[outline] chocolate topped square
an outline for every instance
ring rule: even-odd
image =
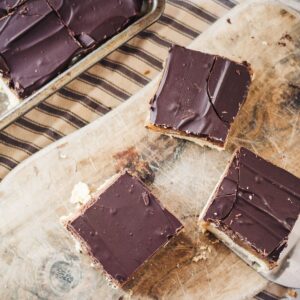
[[[80,50],[80,45],[76,42],[51,8],[45,0],[32,0],[20,6],[11,14],[0,20],[0,71],[9,82],[10,87],[14,88],[20,97],[25,97],[31,94],[57,75],[69,65],[72,59]]]
[[[127,173],[123,173],[108,186],[104,188],[100,195],[89,202],[81,211],[79,215],[67,222],[67,228],[74,236],[80,240],[84,248],[86,248],[89,254],[96,263],[102,266],[108,277],[118,285],[122,285],[129,280],[134,272],[141,266],[161,247],[168,243],[169,239],[178,233],[183,227],[181,223],[167,210],[161,205],[157,199],[147,188],[141,181]]]
[[[242,148],[236,152],[228,169],[224,177],[219,185],[203,215],[203,226],[217,235],[228,244],[230,239],[232,243],[231,247],[246,258],[248,253],[248,261],[257,259],[257,264],[265,264],[266,269],[271,269],[277,265],[280,255],[288,242],[289,236],[300,214],[300,179],[280,168],[261,158],[245,148]]]
[[[65,0],[47,0],[52,7],[56,10],[61,19],[64,23],[81,43],[84,47],[89,47],[103,42],[112,36],[119,32],[138,16],[140,15],[143,0],[121,0],[123,1],[115,0]]]
[[[161,82],[156,94],[151,102],[150,119],[149,128],[164,133],[192,140],[198,144],[214,146],[220,149],[224,148],[232,124],[247,96],[251,80],[251,72],[247,64],[240,64],[222,57],[191,50],[178,46],[173,46],[170,51]]]

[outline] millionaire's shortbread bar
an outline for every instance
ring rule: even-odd
[[[249,264],[259,271],[267,273],[280,263],[281,255],[290,241],[294,226],[299,221],[300,207],[300,179],[249,151],[245,148],[240,148],[235,153],[229,166],[200,217],[200,223],[202,228],[211,232],[215,235]]]
[[[249,64],[245,63],[238,63],[220,56],[187,49],[179,46],[173,46],[170,50],[161,82],[156,94],[151,102],[150,113],[150,119],[146,127],[159,132],[184,139],[190,140],[200,145],[205,145],[222,150],[225,148],[229,133],[233,123],[242,105],[246,99],[251,81],[251,70]]]
[[[91,258],[97,267],[103,270],[109,280],[118,286],[122,286],[131,279],[136,270],[138,269],[162,247],[168,243],[170,239],[178,234],[182,230],[183,226],[178,219],[167,210],[139,179],[126,172],[112,179],[101,188],[98,194],[85,204],[75,215],[68,218],[64,223],[68,231],[81,243],[82,247]]]

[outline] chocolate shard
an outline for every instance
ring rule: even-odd
[[[6,68],[0,70],[5,74],[9,74],[9,79],[12,86],[21,97],[25,97],[30,95],[66,68],[76,54],[80,52],[81,48],[69,34],[68,30],[64,26],[59,20],[56,14],[47,3],[45,0],[32,0],[20,6],[11,14],[0,20],[0,54],[6,63]]]
[[[169,130],[183,136],[189,136],[207,140],[221,147],[224,147],[229,131],[234,120],[246,98],[251,81],[251,72],[249,68],[243,64],[237,63],[222,57],[191,50],[178,46],[173,46],[170,51],[161,82],[157,92],[151,103],[150,116],[150,128],[155,130],[153,126],[162,130],[168,133]]]
[[[241,148],[235,155],[224,177],[212,199],[212,201],[204,216],[204,221],[208,223],[213,223],[219,230],[227,235],[231,238],[238,244],[269,264],[270,268],[275,265],[287,243],[290,234],[300,214],[300,179],[280,168],[261,158],[245,148]]]
[[[103,0],[48,0],[49,4],[55,9],[63,22],[76,37],[78,37],[83,46],[88,48],[94,45],[102,43],[120,31],[133,21],[140,15],[143,1],[141,0],[109,0],[111,1]],[[86,37],[89,37],[89,42],[86,44]],[[94,43],[90,42],[94,39]]]
[[[83,33],[79,34],[81,35],[75,36],[75,37],[81,44],[82,45],[87,48],[92,47],[96,42],[92,37],[87,34]]]
[[[140,267],[155,253],[183,228],[182,224],[169,211],[162,207],[156,198],[139,179],[127,173],[121,175],[96,198],[86,205],[78,215],[67,223],[67,228],[74,236],[80,240],[91,256],[97,263],[101,264],[108,277],[114,281],[117,285],[122,285],[128,281],[136,270]]]

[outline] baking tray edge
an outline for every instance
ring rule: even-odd
[[[149,10],[144,16],[133,23],[124,30],[90,53],[72,66],[29,97],[23,100],[20,100],[20,103],[10,109],[1,115],[0,116],[0,130],[4,129],[7,126],[32,108],[52,95],[64,86],[112,52],[118,48],[157,20],[163,13],[165,5],[165,0],[152,0]]]

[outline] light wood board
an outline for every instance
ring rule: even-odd
[[[197,228],[197,218],[224,169],[234,147],[244,145],[300,177],[299,131],[300,91],[300,18],[273,1],[256,1],[252,4],[246,3],[232,10],[230,14],[213,25],[192,44],[191,48],[219,54],[241,61],[246,60],[251,63],[255,73],[255,77],[249,98],[238,119],[228,151],[220,152],[149,132],[144,127],[149,101],[155,91],[158,79],[117,109],[86,127],[41,151],[20,165],[5,178],[0,187],[0,299],[118,299],[122,296],[137,299],[181,299],[230,300],[247,298],[266,286],[266,281],[220,243],[214,243],[214,239],[202,235]],[[87,182],[94,191],[105,180],[126,166],[144,179],[154,193],[185,225],[186,231],[165,248],[141,270],[127,291],[116,290],[108,286],[103,276],[91,267],[89,259],[75,251],[73,241],[60,224],[59,219],[75,209],[68,200],[74,185],[80,181]],[[211,250],[206,261],[199,259],[208,245]]]

